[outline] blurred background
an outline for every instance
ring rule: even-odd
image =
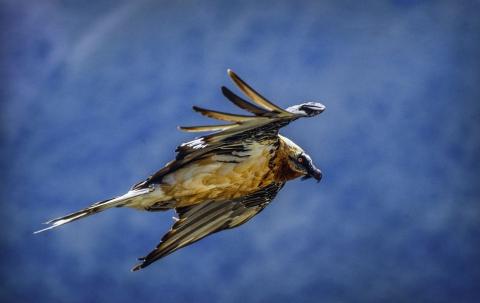
[[[476,1],[40,1],[1,1],[0,51],[1,101],[1,203],[0,300],[4,302],[279,302],[480,302],[480,100],[480,3]],[[158,262],[141,272],[129,272],[138,258],[152,249],[172,224],[172,213],[150,213],[118,208],[47,233],[32,235],[42,222],[127,191],[132,184],[147,177],[174,157],[174,147],[194,136],[176,131],[176,125],[204,124],[207,120],[190,111],[192,105],[236,111],[220,93],[221,84],[233,88],[225,69],[231,68],[263,94],[283,107],[309,100],[321,100],[328,108],[319,118],[297,121],[281,132],[305,148],[325,174],[321,183],[290,181],[266,210],[242,227],[213,235]]]

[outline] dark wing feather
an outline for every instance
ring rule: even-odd
[[[180,126],[179,129],[186,132],[198,132],[217,131],[222,131],[236,126],[236,124],[222,124],[220,125],[214,125],[194,126]]]
[[[279,107],[268,100],[257,92],[252,88],[232,71],[228,69],[228,74],[237,86],[253,101],[259,105],[270,111],[275,111],[279,113],[288,114],[286,115],[291,115],[291,113]]]
[[[222,112],[218,111],[205,109],[197,106],[193,106],[193,109],[203,115],[214,119],[233,122],[242,122],[247,121],[253,119],[255,119],[255,117],[242,115],[227,113]]]
[[[254,116],[240,115],[205,109],[195,106],[192,108],[196,111],[210,118],[233,122],[232,124],[180,127],[180,129],[190,132],[215,131],[215,132],[201,137],[197,139],[180,145],[176,150],[177,154],[175,160],[169,163],[146,180],[136,184],[132,189],[139,189],[144,188],[156,183],[161,183],[164,176],[194,161],[200,160],[215,154],[232,154],[246,151],[245,141],[257,141],[267,144],[276,144],[278,141],[278,132],[280,128],[288,124],[301,116],[284,110],[267,100],[255,91],[229,69],[229,74],[242,91],[261,107],[253,104],[237,96],[226,88],[221,89],[228,99],[241,108],[256,114]]]
[[[222,86],[222,92],[225,97],[230,101],[239,107],[252,113],[258,116],[263,116],[267,115],[271,112],[255,105],[247,101],[235,94],[225,86]]]
[[[233,200],[220,202],[214,201],[176,209],[179,219],[175,222],[170,231],[163,236],[161,241],[157,247],[145,257],[139,259],[143,262],[135,266],[132,270],[135,271],[147,266],[159,259],[164,257],[179,249],[189,245],[209,235],[225,229],[233,228],[244,223],[263,210],[276,195],[283,185],[283,183],[274,183],[250,195]]]

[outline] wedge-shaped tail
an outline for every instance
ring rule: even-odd
[[[142,189],[140,190],[133,190],[122,196],[102,201],[95,203],[90,206],[86,208],[70,214],[45,222],[45,224],[51,225],[43,229],[33,232],[35,234],[58,227],[65,224],[81,219],[86,217],[100,212],[113,207],[119,207],[123,206],[131,201],[136,197],[147,193],[151,191],[150,189]]]

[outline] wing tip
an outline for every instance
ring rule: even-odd
[[[142,263],[135,265],[131,270],[131,272],[135,272],[140,270],[140,269],[144,268],[143,263]]]
[[[56,226],[49,226],[49,227],[38,230],[33,232],[34,233],[31,233],[35,235],[51,229],[55,227]]]
[[[133,266],[135,267],[131,268],[131,272],[135,272],[145,268],[152,264],[154,262],[158,260],[159,259],[155,259],[152,261],[153,260],[148,260],[148,257],[141,257],[137,259],[141,262]]]
[[[193,104],[192,109],[197,112],[200,112],[204,109],[199,107],[199,106],[194,105]]]
[[[192,132],[190,129],[190,127],[184,126],[177,126],[177,128],[176,126],[177,130],[187,132]]]
[[[232,69],[228,68],[227,71],[228,76],[235,81],[236,78],[240,78],[237,75]]]
[[[212,132],[228,130],[241,124],[240,122],[235,122],[237,123],[227,124],[212,125],[196,126],[177,126],[177,129],[181,131],[188,132]]]

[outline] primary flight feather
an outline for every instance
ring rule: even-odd
[[[173,209],[177,212],[178,217],[170,230],[162,238],[160,243],[147,256],[140,258],[141,262],[132,269],[135,271],[141,269],[181,248],[193,243],[215,232],[236,227],[246,222],[265,208],[273,199],[287,181],[300,177],[304,179],[313,178],[320,182],[323,173],[313,164],[312,159],[297,145],[287,138],[279,134],[280,128],[299,118],[314,116],[324,111],[325,107],[321,103],[309,102],[282,109],[255,91],[232,71],[228,69],[228,74],[241,91],[255,103],[247,101],[223,86],[221,91],[230,102],[254,115],[240,115],[210,110],[194,106],[194,110],[210,118],[230,122],[225,124],[183,127],[179,129],[189,132],[215,132],[180,145],[176,150],[176,158],[147,179],[134,185],[131,190],[121,196],[95,203],[84,209],[47,222],[50,226],[35,233],[57,227],[113,207],[128,207],[149,211],[162,211]]]

